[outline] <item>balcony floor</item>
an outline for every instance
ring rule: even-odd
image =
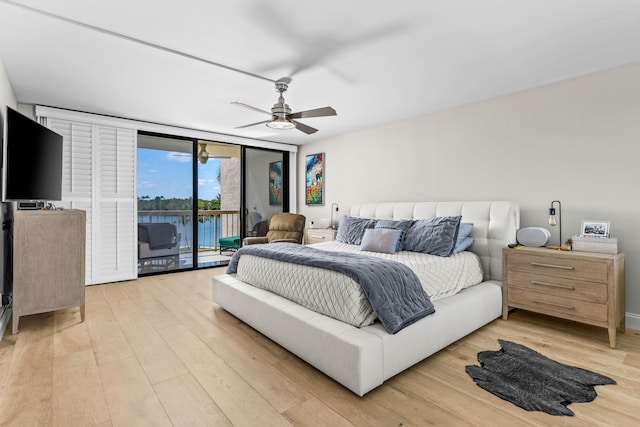
[[[193,253],[182,253],[178,255],[146,259],[139,262],[138,267],[138,273],[143,274],[174,270],[189,269],[193,267]],[[233,251],[223,251],[222,254],[218,251],[204,251],[198,253],[198,262],[197,267],[217,267],[227,265],[234,253]]]

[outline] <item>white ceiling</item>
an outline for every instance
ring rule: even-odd
[[[0,0],[0,55],[18,102],[40,104],[298,145],[383,123],[396,121],[640,60],[640,0],[408,0],[393,2],[386,0],[325,0],[321,1],[243,0],[222,1],[202,0],[22,0],[13,2]],[[272,81],[285,76],[293,78],[285,97],[293,112],[332,105],[339,115],[300,120],[320,131],[309,136],[297,130],[277,131],[261,125],[239,130],[234,127],[263,120],[268,116],[230,104],[236,100],[268,111],[278,98]],[[261,79],[135,42],[131,38],[265,77]],[[14,5],[24,5],[66,18],[62,20]],[[117,33],[130,38],[126,40],[109,33]],[[107,33],[86,27],[99,27]]]

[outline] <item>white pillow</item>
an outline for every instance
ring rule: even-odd
[[[385,253],[393,253],[397,252],[397,247],[402,231],[397,229],[366,229],[362,238],[360,250],[367,251]]]

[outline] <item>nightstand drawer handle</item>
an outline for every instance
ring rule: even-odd
[[[318,239],[324,239],[327,238],[323,235],[310,235],[311,238]]]
[[[573,310],[575,309],[575,307],[567,305],[556,303],[549,302],[536,300],[533,300],[534,303],[540,304],[553,306],[566,309]]]
[[[532,280],[531,281],[532,284],[545,286],[559,288],[570,290],[574,290],[576,288],[572,287],[574,286],[551,283],[543,282]]]
[[[568,270],[573,270],[574,268],[573,266],[557,265],[533,262],[530,264],[534,266],[545,267],[554,268]]]

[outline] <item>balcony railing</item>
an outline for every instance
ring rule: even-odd
[[[199,210],[197,215],[198,217],[198,251],[219,250],[219,238],[240,235],[240,210]],[[194,243],[193,240],[193,212],[188,210],[138,210],[138,223],[170,223],[175,224],[180,235],[180,252],[192,252]]]

